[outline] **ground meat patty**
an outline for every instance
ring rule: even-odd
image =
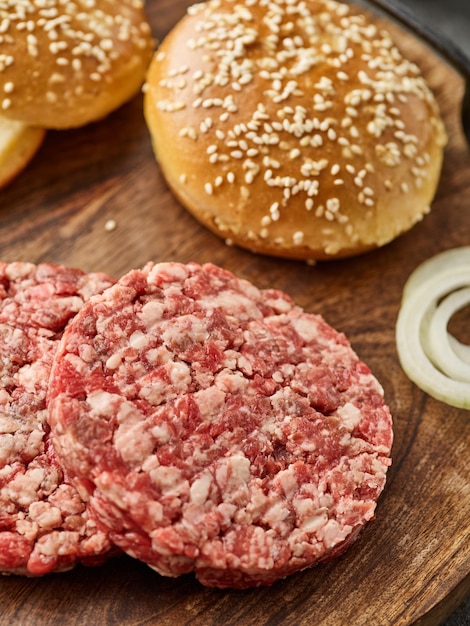
[[[101,274],[86,274],[78,270],[49,264],[0,263],[0,566],[0,572],[35,576],[71,568],[79,561],[92,563],[101,560],[111,547],[107,534],[98,530],[77,492],[65,478],[50,442],[50,430],[46,422],[46,393],[53,357],[64,328],[89,297],[112,284],[113,280]]]
[[[352,543],[367,520],[371,519],[385,482],[392,439],[391,417],[379,383],[355,354],[344,336],[330,327],[321,317],[303,312],[285,294],[274,290],[262,291],[214,265],[163,263],[128,273],[117,284],[86,303],[64,333],[51,376],[49,415],[55,448],[79,489],[117,544],[129,554],[143,560],[163,575],[176,576],[193,571],[203,584],[237,588],[270,584],[278,579],[336,555]]]

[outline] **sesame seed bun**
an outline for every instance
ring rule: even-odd
[[[0,115],[0,188],[4,186],[23,170],[33,157],[41,145],[46,133],[44,129],[30,127],[21,122],[9,120]]]
[[[0,112],[10,119],[19,120],[31,125],[60,129],[80,126],[103,117],[132,97],[141,87],[153,50],[150,28],[143,11],[143,3],[139,0],[47,0],[23,0],[5,8],[0,3]]]
[[[156,51],[147,75],[144,110],[157,159],[167,182],[182,204],[203,224],[228,241],[259,253],[297,259],[320,260],[351,256],[387,243],[419,221],[428,211],[438,183],[446,138],[438,107],[418,68],[399,53],[390,36],[351,6],[328,0],[279,0],[275,3],[262,0],[212,0],[192,6]]]

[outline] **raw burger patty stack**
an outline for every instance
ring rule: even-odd
[[[100,531],[74,487],[67,480],[51,446],[49,427],[46,420],[46,393],[53,357],[65,326],[90,296],[111,285],[114,280],[102,274],[86,274],[78,270],[56,265],[23,263],[0,263],[0,513],[0,572],[34,576],[69,569],[79,562],[94,564],[104,561],[110,551],[115,551],[105,532]]]
[[[282,291],[262,290],[214,265],[150,263],[141,270],[134,270],[84,304],[65,329],[53,364],[49,389],[49,420],[56,453],[81,497],[117,546],[168,577],[193,572],[204,585],[241,588],[269,584],[283,577],[341,554],[356,538],[374,512],[385,483],[392,440],[392,421],[379,383],[353,351],[345,336],[331,328],[321,317],[302,311]]]

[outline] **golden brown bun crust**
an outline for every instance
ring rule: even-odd
[[[199,221],[230,242],[260,253],[306,260],[328,259],[353,255],[386,243],[411,227],[427,213],[438,182],[446,137],[436,103],[417,67],[402,57],[389,36],[349,6],[326,0],[289,1],[212,0],[192,7],[156,51],[148,72],[144,108],[156,156],[168,183],[178,198]]]
[[[150,28],[143,11],[143,3],[139,0],[47,0],[24,0],[12,4],[13,8],[0,8],[0,113],[12,119],[23,121],[31,125],[60,129],[80,126],[104,117],[133,96],[141,88],[153,49]]]
[[[5,186],[9,182],[26,167],[41,145],[46,133],[45,129],[30,127],[21,122],[9,120],[0,115],[0,188]]]

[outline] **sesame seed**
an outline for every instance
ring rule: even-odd
[[[261,226],[266,227],[270,225],[272,221],[270,217],[271,216],[263,216],[261,220]]]
[[[351,136],[356,139],[360,137],[360,134],[356,126],[351,126],[349,130]]]
[[[280,203],[276,202],[271,205],[269,210],[270,212],[271,219],[274,221],[278,221],[280,217],[279,206],[279,204]]]
[[[109,232],[114,231],[117,227],[117,223],[115,219],[108,219],[105,223],[104,227],[105,231]]]
[[[296,231],[293,235],[292,237],[294,245],[301,245],[304,239],[304,233],[301,231]]]
[[[327,210],[333,213],[337,212],[338,211],[340,207],[340,203],[338,198],[331,198],[327,200],[326,204]]]
[[[266,239],[268,237],[269,233],[267,229],[266,228],[262,228],[259,233],[259,237],[262,239]]]

